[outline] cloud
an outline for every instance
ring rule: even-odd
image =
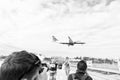
[[[59,9],[63,8],[64,10],[64,7],[58,7],[61,5],[57,5],[53,7],[57,7],[58,10],[54,9],[55,10],[48,9],[46,10],[41,8],[39,5],[40,2],[37,0],[33,3],[32,4],[32,0],[28,1],[29,0],[23,1],[25,0],[16,2],[5,3],[10,5],[6,6],[1,6],[3,7],[0,11],[0,23],[1,21],[0,27],[1,25],[0,34],[0,40],[2,43],[6,43],[7,45],[11,45],[8,47],[15,48],[11,46],[13,46],[17,47],[21,49],[25,49],[38,52],[45,52],[46,55],[53,55],[68,56],[66,55],[73,56],[77,56],[81,55],[86,56],[108,57],[108,53],[109,54],[113,56],[118,56],[119,51],[120,52],[118,48],[120,44],[119,42],[120,38],[119,32],[120,18],[119,11],[118,7],[115,11],[111,9],[110,10],[110,11],[91,13],[78,13],[70,12],[62,16],[55,13],[58,12],[59,14]],[[68,36],[72,36],[70,37],[74,40],[80,40],[85,42],[88,44],[82,45],[84,46],[78,45],[74,45],[76,46],[69,47],[66,45],[57,44],[52,42],[51,37],[53,35],[54,35],[60,39],[62,41],[68,41],[67,35]],[[66,8],[70,7],[72,9],[70,5]],[[61,14],[63,10],[60,10]],[[18,5],[15,4],[17,3]],[[53,15],[52,17],[50,16]]]

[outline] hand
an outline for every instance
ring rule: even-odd
[[[48,75],[47,70],[48,68],[47,67],[43,67],[43,71],[40,75],[39,78],[40,76],[40,80],[48,80]]]

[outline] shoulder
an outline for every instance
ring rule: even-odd
[[[73,77],[74,73],[70,74],[69,73],[68,80],[73,80]]]
[[[75,74],[73,73],[69,74],[69,76],[71,77]]]
[[[87,77],[85,80],[93,80],[92,77],[88,76]]]

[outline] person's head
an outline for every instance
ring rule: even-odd
[[[87,65],[85,61],[83,60],[82,60],[78,62],[77,66],[77,70],[85,72],[83,71],[86,71],[87,67]]]
[[[65,61],[68,62],[69,61],[69,57],[66,57]]]
[[[42,72],[41,61],[35,54],[27,52],[28,51],[21,51],[19,52],[14,52],[11,54],[6,58],[1,66],[0,71],[0,80],[38,80],[41,70]],[[40,78],[39,80],[41,80]]]
[[[66,57],[66,60],[69,60],[69,57]]]

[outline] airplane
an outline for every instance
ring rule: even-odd
[[[76,44],[87,44],[84,42],[80,42],[76,41],[74,42],[68,35],[69,42],[59,42],[59,40],[54,36],[52,36],[54,42],[58,42],[60,44],[65,44],[69,46],[74,46]]]

